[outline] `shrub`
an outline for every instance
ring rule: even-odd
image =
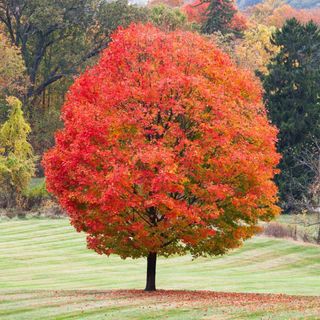
[[[28,210],[29,210],[35,207],[39,207],[43,202],[44,201],[50,198],[50,196],[46,188],[45,180],[42,180],[41,182],[33,186],[32,185],[27,188],[23,193],[23,207]]]
[[[263,233],[264,235],[273,237],[278,238],[291,238],[295,240],[297,240],[297,230],[295,227],[275,222],[270,222],[272,223],[268,223],[263,226]]]
[[[27,139],[28,135],[31,130],[29,125],[25,120],[23,116],[22,105],[20,101],[13,97],[8,98],[8,102],[11,108],[8,119],[0,128],[0,206],[5,207],[13,207],[20,205],[22,193],[28,186],[35,169],[34,164],[35,159],[32,148]]]

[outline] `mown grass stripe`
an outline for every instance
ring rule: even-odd
[[[45,289],[48,285],[52,288],[58,289],[83,288],[89,289],[102,288],[143,288],[145,273],[145,260],[141,259],[124,261],[114,256],[109,258],[100,256],[86,248],[85,235],[77,233],[69,224],[68,219],[50,220],[35,219],[28,220],[0,222],[0,289]],[[192,261],[191,256],[174,257],[167,259],[159,259],[158,272],[158,286],[164,288],[175,288],[204,289],[226,291],[234,291],[273,292],[299,294],[320,294],[320,247],[302,245],[288,241],[265,238],[256,238],[247,242],[243,248],[232,252],[222,257],[212,258],[202,258]]]

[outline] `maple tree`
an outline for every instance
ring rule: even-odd
[[[88,247],[100,254],[117,254],[124,258],[148,257],[146,291],[155,290],[155,273],[157,256],[191,253],[194,257],[210,255],[219,255],[239,246],[259,229],[257,225],[259,220],[267,221],[279,212],[279,208],[275,205],[277,189],[272,180],[279,160],[275,147],[277,130],[268,121],[262,101],[261,87],[251,73],[237,68],[228,57],[200,35],[184,31],[165,33],[151,25],[133,24],[128,28],[118,30],[113,36],[109,47],[103,51],[99,62],[77,79],[70,89],[62,113],[65,127],[56,134],[56,146],[45,155],[43,163],[45,168],[48,190],[57,196],[61,204],[67,211],[76,230],[86,232]]]

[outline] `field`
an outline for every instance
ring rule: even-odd
[[[0,222],[0,319],[8,320],[69,319],[227,319],[320,319],[320,248],[312,245],[307,245],[286,241],[259,237],[249,241],[241,248],[223,257],[211,258],[201,258],[194,261],[189,256],[160,259],[158,265],[158,288],[164,289],[152,294],[136,290],[144,287],[146,262],[142,259],[124,261],[115,256],[110,257],[100,256],[86,249],[84,235],[76,233],[69,225],[66,219],[53,220],[39,219]],[[199,292],[193,292],[189,290],[208,290]]]

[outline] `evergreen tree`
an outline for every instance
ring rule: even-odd
[[[281,49],[268,67],[269,73],[264,79],[265,99],[271,120],[280,129],[278,147],[283,156],[280,166],[281,172],[278,176],[277,181],[282,202],[287,210],[293,209],[294,203],[306,195],[313,177],[312,172],[299,162],[299,155],[303,152],[311,152],[314,141],[320,140],[320,61],[319,57],[320,47],[320,31],[316,24],[310,22],[305,25],[301,24],[294,18],[286,22],[283,28],[276,31],[272,38],[272,42]]]
[[[34,172],[34,157],[31,145],[28,143],[27,138],[30,131],[30,127],[23,117],[23,113],[21,108],[22,104],[19,100],[13,97],[9,97],[8,102],[11,108],[8,119],[0,129],[0,202],[2,206],[11,207],[18,205],[22,191],[27,187]]]
[[[202,27],[202,32],[209,34],[220,31],[223,34],[232,32],[231,27],[231,22],[235,15],[237,11],[233,0],[211,0],[207,12],[207,18],[205,22]]]

